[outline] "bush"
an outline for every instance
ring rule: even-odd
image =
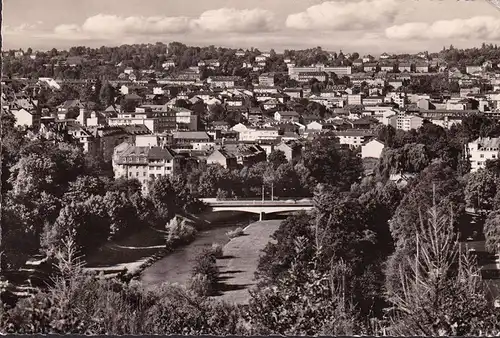
[[[190,224],[184,220],[180,221],[176,216],[166,226],[168,233],[166,240],[168,244],[187,243],[193,240],[196,234],[196,229]]]
[[[205,250],[199,254],[195,260],[195,264],[192,271],[192,276],[201,275],[205,276],[212,291],[217,282],[220,272],[217,265],[216,258],[212,250]]]
[[[212,252],[215,256],[216,258],[220,258],[223,257],[223,245],[222,245],[218,243],[213,243],[211,248]]]
[[[203,297],[208,296],[213,292],[211,283],[208,279],[207,275],[201,274],[196,274],[190,278],[188,282],[188,289],[193,292],[197,295]]]
[[[226,235],[231,239],[241,236],[244,234],[244,230],[240,227],[239,227],[234,230],[227,232]]]

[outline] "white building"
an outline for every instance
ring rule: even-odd
[[[121,178],[136,179],[141,183],[143,195],[149,193],[149,186],[150,182],[162,176],[170,176],[179,171],[179,164],[173,152],[168,149],[157,147],[143,147],[132,145],[127,143],[123,143],[115,147],[112,162],[115,179]]]
[[[481,168],[484,168],[486,164],[486,160],[493,160],[498,159],[499,150],[500,146],[500,138],[491,138],[479,138],[472,142],[468,143],[467,148],[470,161],[471,165],[471,170],[472,172],[476,171]]]
[[[274,128],[247,128],[247,129],[239,131],[239,141],[249,141],[270,140],[274,140],[279,137],[279,133],[278,129]]]
[[[41,117],[39,113],[35,110],[29,110],[22,108],[20,109],[15,109],[11,110],[11,112],[14,116],[16,118],[16,122],[15,125],[18,126],[24,126],[38,128],[40,125],[40,119]]]
[[[361,157],[364,158],[380,158],[380,157],[385,146],[383,142],[382,142],[377,139],[372,139],[361,146]]]
[[[389,119],[389,124],[393,126],[395,129],[399,129],[405,131],[409,131],[413,129],[417,129],[421,127],[423,123],[423,119],[421,117],[409,115],[396,115],[390,118]]]
[[[339,143],[343,145],[347,145],[351,148],[361,147],[364,142],[374,135],[371,133],[373,132],[364,130],[352,129],[353,130],[348,130],[335,132],[335,136],[339,139]]]

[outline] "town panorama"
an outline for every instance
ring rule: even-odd
[[[2,51],[0,298],[0,333],[122,334],[303,335],[483,335],[500,333],[498,253],[500,246],[500,47],[486,42],[476,48],[461,49],[450,45],[438,50],[407,54],[384,53],[373,54],[317,48],[284,51],[192,46],[177,42],[93,48],[80,46],[62,50],[6,50]]]

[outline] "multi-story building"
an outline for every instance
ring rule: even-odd
[[[494,160],[498,159],[500,146],[500,138],[492,138],[489,137],[485,138],[479,138],[472,142],[468,143],[467,148],[469,158],[471,165],[471,171],[473,172],[485,167],[487,160]]]
[[[338,76],[341,77],[346,75],[350,75],[352,72],[352,68],[349,66],[330,67],[319,64],[309,67],[296,67],[289,64],[288,73],[291,79],[297,80],[299,73],[316,72],[334,73]]]
[[[236,86],[241,80],[241,78],[236,76],[212,76],[207,79],[207,83],[212,87],[219,88],[232,88]]]
[[[354,129],[349,130],[341,131],[334,132],[335,136],[339,139],[339,143],[342,145],[346,145],[352,148],[360,147],[367,140],[373,136],[373,131],[368,130]]]
[[[421,127],[423,123],[423,118],[417,116],[407,115],[396,115],[390,118],[389,119],[389,124],[393,126],[396,129],[404,130],[405,131],[409,131],[413,129],[417,129]]]
[[[308,82],[313,79],[315,79],[321,82],[322,82],[326,81],[328,77],[326,72],[299,72],[297,76],[296,80],[300,82]]]
[[[179,161],[173,152],[167,148],[153,147],[141,147],[126,143],[122,143],[115,148],[112,162],[115,179],[121,178],[132,179],[137,179],[141,184],[143,194],[149,194],[149,183],[162,176],[171,176],[180,171]]]
[[[279,130],[276,128],[268,127],[266,128],[249,128],[241,129],[237,130],[239,135],[238,137],[240,141],[249,141],[274,140],[279,137]]]
[[[259,85],[262,86],[274,86],[275,84],[275,74],[273,73],[264,73],[259,76]]]

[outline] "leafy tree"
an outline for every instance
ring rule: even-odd
[[[152,182],[150,191],[149,195],[156,209],[159,216],[164,220],[168,220],[172,218],[178,210],[176,204],[176,192],[174,187],[170,178],[166,176],[161,176],[160,178],[156,179]]]
[[[343,334],[353,334],[358,331],[357,322],[345,291],[345,281],[348,275],[347,268],[342,262],[335,265],[326,273],[317,267],[318,262],[316,256],[309,262],[305,264],[299,260],[302,255],[301,250],[307,250],[308,245],[301,241],[302,237],[296,237],[294,243],[291,267],[286,272],[284,276],[278,280],[276,285],[263,287],[251,293],[251,298],[248,310],[248,315],[250,322],[257,334],[305,335],[328,334],[334,335]]]
[[[498,178],[490,171],[486,169],[480,169],[477,171],[469,174],[465,188],[465,199],[468,206],[481,210],[491,210],[493,204],[493,200],[497,192]]]
[[[463,186],[457,179],[454,171],[442,162],[438,161],[428,166],[415,180],[409,187],[409,192],[406,194],[397,208],[390,222],[391,233],[397,246],[403,247],[408,246],[414,249],[415,223],[420,217],[420,213],[427,208],[433,205],[432,196],[437,200],[437,208],[441,209],[452,210],[457,227],[464,212],[464,205]]]
[[[334,139],[326,137],[321,137],[313,141],[307,146],[303,156],[303,164],[316,183],[323,183],[337,186],[347,190],[351,184],[357,181],[360,177],[363,170],[362,167],[361,159],[354,154],[350,149],[340,149],[338,142]]]
[[[283,151],[279,150],[275,150],[271,152],[268,157],[268,160],[272,165],[275,170],[282,164],[284,164],[288,162],[285,155]]]
[[[114,87],[109,83],[105,83],[100,89],[99,96],[100,101],[103,106],[106,107],[114,103],[114,100],[116,96],[116,92]]]
[[[75,181],[70,183],[67,191],[62,198],[65,203],[69,204],[72,202],[82,202],[88,199],[93,195],[104,195],[105,191],[105,185],[103,181],[98,178],[93,177],[89,176],[80,176]]]
[[[484,230],[483,230],[485,237],[486,242],[485,245],[487,250],[492,253],[498,253],[500,245],[500,210],[495,210],[489,213],[484,224]]]

